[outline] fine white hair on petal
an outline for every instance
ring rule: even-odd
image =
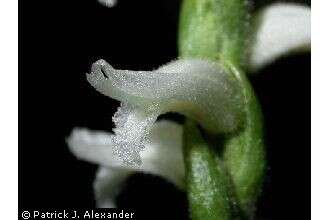
[[[305,50],[310,48],[311,34],[311,15],[310,8],[306,6],[295,4],[281,3],[277,3],[267,7],[259,12],[255,18],[255,38],[252,44],[250,53],[249,68],[253,71],[255,71],[270,63],[279,57],[291,52],[298,50]]]
[[[113,140],[113,146],[115,154],[119,156],[123,161],[125,163],[132,166],[137,165],[141,165],[141,159],[139,153],[144,149],[145,145],[148,141],[148,135],[152,127],[158,116],[157,112],[152,112],[148,114],[145,110],[138,107],[134,107],[126,103],[122,103],[121,106],[115,114],[113,118],[116,128],[114,129],[115,135],[112,140]]]
[[[115,6],[117,4],[117,0],[98,0],[99,3],[105,6],[110,8]]]
[[[67,140],[70,149],[78,158],[105,165],[110,164],[113,166],[117,165],[121,163],[120,158],[126,165],[130,166],[141,165],[142,161],[139,153],[144,149],[146,144],[150,141],[148,136],[153,125],[157,118],[158,114],[155,112],[148,114],[143,109],[135,108],[127,104],[122,103],[118,110],[115,114],[113,118],[116,128],[114,129],[115,135],[105,132],[99,131],[95,132],[82,128],[76,128],[73,130],[71,135]]]
[[[127,171],[135,171],[149,173],[163,177],[177,186],[182,189],[184,186],[184,167],[182,151],[182,126],[174,122],[163,120],[156,122],[151,128],[149,141],[146,144],[146,148],[141,153],[141,158],[142,162],[141,166],[132,166],[122,162],[113,152],[114,145],[112,139],[115,135],[102,131],[91,131],[85,128],[75,128],[67,140],[67,142],[71,151],[77,158],[91,162],[112,170],[112,168]]]

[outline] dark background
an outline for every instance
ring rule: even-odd
[[[30,208],[93,207],[95,203],[93,197],[92,184],[96,166],[76,159],[68,150],[65,140],[74,126],[110,131],[113,125],[111,118],[119,103],[100,94],[89,85],[85,79],[85,73],[89,71],[91,64],[102,57],[116,68],[124,69],[143,70],[153,69],[177,57],[177,24],[180,1],[169,0],[147,1],[119,0],[119,4],[111,9],[103,7],[94,0],[70,0],[40,1],[20,1],[19,12],[20,32],[19,43],[20,47],[19,68],[19,208]],[[252,83],[260,100],[265,118],[268,167],[263,193],[258,204],[257,219],[310,219],[310,54],[302,54],[284,58],[262,70],[260,74],[251,78]],[[148,175],[138,174],[128,180],[126,188],[118,199],[119,207],[147,208],[152,213],[162,213],[162,219],[187,219],[187,204],[185,194],[180,192],[161,178]],[[269,2],[259,0],[253,6],[253,11]]]

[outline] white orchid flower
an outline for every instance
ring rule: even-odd
[[[103,132],[91,132],[85,129],[75,129],[67,141],[71,150],[78,158],[102,165],[95,179],[95,189],[97,204],[103,207],[113,205],[113,199],[121,182],[133,171],[138,171],[150,173],[164,177],[183,190],[184,173],[182,151],[182,127],[172,122],[163,121],[155,123],[158,115],[172,111],[179,112],[195,119],[208,130],[215,133],[231,131],[237,127],[240,119],[240,98],[239,88],[235,83],[235,77],[226,73],[216,64],[199,60],[180,60],[174,61],[154,71],[140,71],[114,70],[106,61],[101,60],[92,65],[92,74],[87,74],[88,81],[99,91],[104,94],[121,101],[122,105],[114,117],[115,126],[114,135]]]
[[[100,165],[94,184],[95,195],[98,207],[115,207],[115,197],[119,193],[122,184],[128,176],[135,172],[142,172],[149,173],[163,177],[184,190],[184,171],[182,151],[182,127],[174,122],[164,121],[155,122],[158,116],[167,112],[178,112],[199,122],[202,127],[212,133],[229,132],[235,130],[242,121],[241,108],[242,95],[240,91],[240,87],[235,84],[235,73],[228,74],[218,65],[207,61],[190,59],[173,61],[153,71],[140,71],[116,70],[102,59],[93,64],[91,74],[87,74],[87,79],[94,88],[105,95],[118,100],[122,103],[113,119],[116,126],[113,134],[102,132],[93,132],[86,129],[74,129],[67,141],[73,154],[79,158]],[[249,66],[251,70],[257,70],[281,56],[297,49],[310,46],[310,9],[301,5],[289,4],[274,4],[259,12],[255,38],[250,49],[250,55]]]

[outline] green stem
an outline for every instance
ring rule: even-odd
[[[239,206],[246,216],[251,218],[255,209],[255,203],[262,187],[266,162],[263,137],[263,119],[261,110],[258,101],[248,80],[243,73],[232,65],[228,67],[234,72],[237,79],[240,83],[244,97],[245,125],[239,132],[225,136],[223,159],[232,179],[234,190],[235,188],[235,196],[238,200]]]
[[[192,219],[200,220],[198,219],[219,220],[227,220],[231,219],[231,211],[229,183],[225,172],[217,157],[217,155],[204,141],[199,130],[194,122],[187,120],[184,131],[184,154],[186,170],[186,184],[191,215]]]
[[[216,213],[219,219],[231,218],[233,210],[228,208],[228,204],[223,198],[229,198],[235,204],[234,197],[244,216],[249,217],[253,216],[254,205],[261,188],[265,166],[265,159],[263,137],[262,116],[259,105],[249,81],[241,69],[245,66],[248,34],[248,13],[246,0],[184,0],[182,5],[179,29],[179,53],[182,58],[198,58],[211,60],[219,63],[221,67],[225,68],[229,74],[233,74],[241,88],[244,98],[244,106],[245,120],[240,129],[233,134],[223,134],[223,143],[218,148],[223,150],[221,154],[215,152],[202,141],[202,137],[198,136],[201,140],[193,143],[194,138],[190,135],[190,139],[185,138],[185,158],[187,174],[188,197],[191,205],[192,219],[208,219],[207,213],[212,207],[212,213]],[[202,202],[203,200],[212,201],[212,206]],[[201,166],[203,174],[198,174],[197,168]],[[215,187],[220,187],[216,194],[213,193]],[[205,182],[201,181],[202,177],[211,181]],[[231,190],[235,195],[228,197]],[[216,166],[218,171],[213,171]],[[228,171],[229,175],[224,174]],[[223,185],[219,182],[226,183]],[[199,203],[196,198],[200,199]]]
[[[242,65],[245,64],[247,52],[246,51],[246,45],[249,22],[248,21],[248,5],[246,0],[184,0],[181,9],[179,29],[179,52],[182,57],[191,57],[206,58],[215,61],[223,60],[231,63],[238,67],[244,66]]]

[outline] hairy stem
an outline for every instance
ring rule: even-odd
[[[185,123],[184,136],[184,154],[186,170],[186,189],[187,189],[191,215],[192,219],[224,220],[231,219],[231,213],[230,194],[228,178],[226,177],[226,173],[218,159],[217,155],[213,151],[206,143],[202,137],[200,132],[196,125],[193,121],[189,120]]]
[[[188,195],[193,219],[208,219],[206,214],[212,207],[212,213],[220,219],[225,219],[233,217],[233,210],[228,208],[232,204],[237,204],[245,217],[252,218],[257,197],[261,190],[265,166],[265,159],[263,138],[262,115],[259,105],[252,88],[242,69],[245,67],[247,52],[248,26],[248,6],[246,0],[184,0],[182,5],[179,29],[179,53],[182,58],[200,58],[215,61],[230,74],[234,75],[237,83],[241,88],[244,116],[239,130],[229,133],[221,134],[222,142],[217,144],[221,151],[215,152],[204,142],[197,140],[194,144],[192,135],[189,135],[190,139],[185,138],[185,159],[187,174]],[[192,132],[196,135],[199,135],[191,129],[189,124],[184,133]],[[207,200],[212,204],[197,202],[196,198]],[[211,182],[199,182],[203,176]],[[219,187],[217,193],[211,193],[215,190],[211,187]],[[226,203],[222,198],[226,198],[232,202]],[[218,164],[216,173],[214,163]],[[192,169],[200,166],[204,169]],[[234,194],[229,198],[230,190]]]
[[[225,60],[230,62],[239,67],[243,66],[246,61],[246,45],[249,22],[248,5],[246,0],[184,0],[182,5],[181,12],[179,30],[179,52],[182,57],[192,57],[205,58],[216,61],[221,60]]]

